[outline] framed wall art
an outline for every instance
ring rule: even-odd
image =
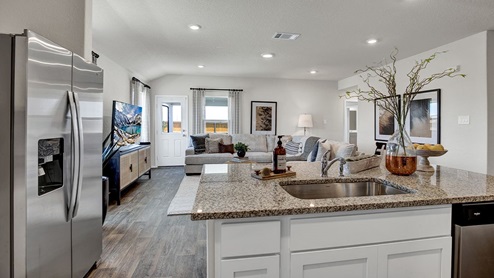
[[[379,103],[384,101],[385,98],[374,99],[374,108],[375,116],[374,114],[375,119],[374,123],[375,127],[375,141],[387,141],[393,134],[398,128],[398,124],[393,115],[389,112],[379,107]],[[395,97],[397,97],[398,104],[401,104],[401,96],[399,95]],[[389,98],[391,97],[386,97]]]
[[[441,89],[435,89],[433,90],[423,91],[414,93],[415,97],[410,105],[410,110],[405,123],[405,127],[413,143],[419,143],[440,144],[440,97]]]
[[[251,134],[257,134],[274,135],[276,134],[277,116],[277,102],[263,101],[251,101]]]

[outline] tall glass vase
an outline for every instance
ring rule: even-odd
[[[415,149],[411,140],[408,134],[405,129],[399,129],[391,136],[386,145],[386,169],[393,174],[400,175],[411,175],[416,171],[417,167],[417,159]]]

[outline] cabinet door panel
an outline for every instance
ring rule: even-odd
[[[146,149],[142,149],[140,150],[139,151],[139,176],[140,176],[145,173],[146,169],[146,164],[147,160]]]
[[[279,255],[275,255],[271,256],[267,256],[250,258],[246,258],[226,260],[221,260],[221,278],[240,278],[238,277],[247,278],[279,278]]]
[[[149,170],[150,168],[151,170],[151,150],[149,146],[147,149],[146,147],[146,151],[145,168],[145,172]]]
[[[138,151],[130,153],[121,156],[120,159],[120,188],[122,189],[124,188],[138,177]]]
[[[318,251],[295,253],[291,254],[291,278],[325,278],[329,277],[360,278],[377,278],[377,246],[370,246],[368,247],[359,247],[335,249],[331,250]]]
[[[125,154],[120,157],[120,189],[122,189],[129,184],[132,180],[131,172],[130,169],[131,161],[130,154]]]
[[[131,166],[130,168],[131,172],[130,174],[132,181],[138,178],[139,174],[139,168],[138,170],[139,165],[138,156],[138,151],[131,153],[130,157],[131,161]]]
[[[378,249],[379,263],[379,270],[378,268],[379,277],[386,278],[447,278],[451,277],[451,255],[452,241],[451,237],[442,237],[444,238],[427,239],[380,245]]]
[[[150,158],[151,160],[150,153],[150,147],[146,147],[146,148],[139,150],[139,176],[140,176],[147,172],[151,167]]]

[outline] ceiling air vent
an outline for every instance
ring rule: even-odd
[[[274,34],[273,39],[288,40],[296,40],[300,35],[301,34],[291,33],[278,32]]]

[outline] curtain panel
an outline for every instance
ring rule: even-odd
[[[192,112],[193,116],[192,123],[192,130],[193,134],[199,134],[204,133],[204,122],[203,124],[204,117],[205,95],[205,91],[200,89],[197,89],[193,90],[193,103]]]
[[[230,134],[239,134],[240,132],[240,91],[234,90],[230,90],[229,93],[229,130]]]
[[[150,87],[144,84],[137,80],[133,79],[131,82],[131,103],[138,106],[142,107],[141,138],[141,142],[150,142]]]

